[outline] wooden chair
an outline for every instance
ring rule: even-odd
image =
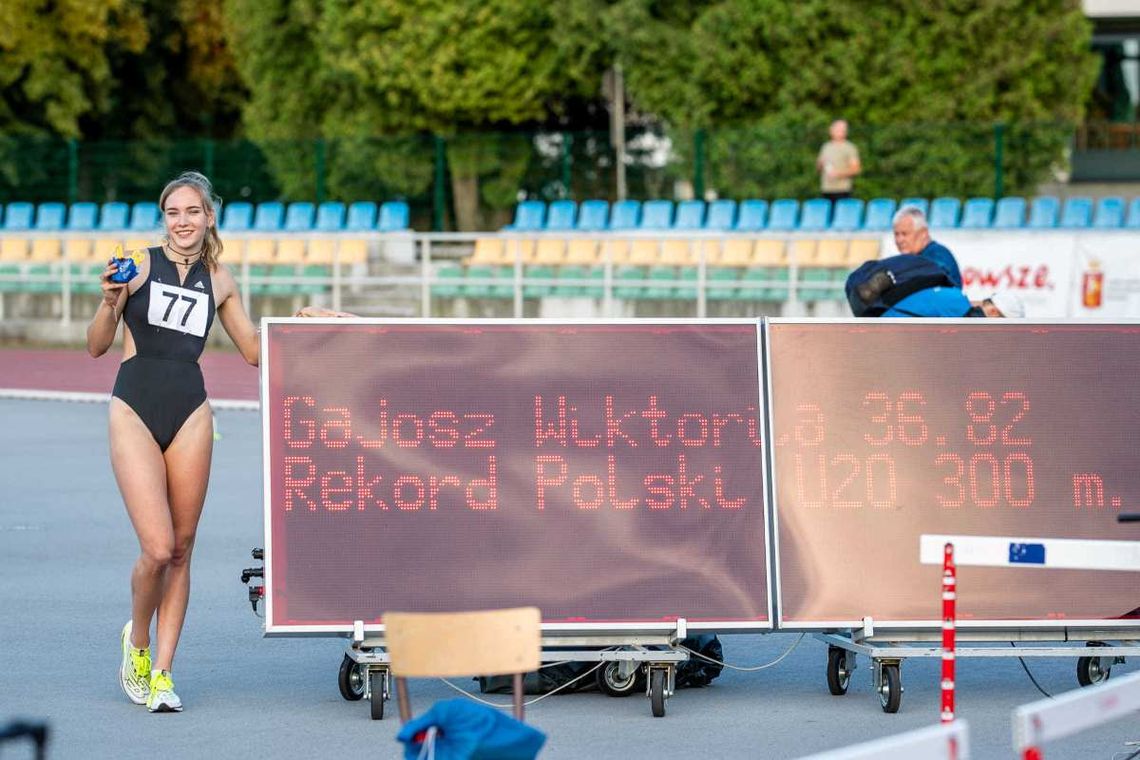
[[[395,681],[400,718],[405,724],[412,716],[406,679],[421,677],[453,677],[477,675],[512,675],[514,716],[523,721],[523,674],[539,669],[541,658],[540,610],[534,606],[499,610],[453,613],[386,613],[383,617],[386,644]]]

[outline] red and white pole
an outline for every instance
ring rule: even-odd
[[[942,666],[941,689],[941,722],[945,724],[953,722],[955,717],[955,659],[956,637],[956,571],[953,555],[953,544],[946,543],[944,549],[942,588]]]

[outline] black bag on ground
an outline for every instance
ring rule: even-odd
[[[883,259],[867,261],[848,276],[845,289],[848,301],[854,317],[878,317],[904,298],[916,292],[938,286],[955,287],[949,276],[936,262],[918,255],[910,254],[901,254]]]
[[[719,676],[723,669],[723,648],[717,636],[712,633],[685,638],[680,645],[718,662],[713,662],[690,654],[690,658],[677,667],[675,682],[676,688],[693,688],[706,686]]]

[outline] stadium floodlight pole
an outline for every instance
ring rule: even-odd
[[[625,157],[626,153],[625,138],[625,105],[624,81],[621,63],[614,63],[612,71],[611,129],[611,140],[614,146],[616,169],[616,191],[617,201],[625,200],[627,196]]]

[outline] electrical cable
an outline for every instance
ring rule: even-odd
[[[1023,658],[1020,656],[1017,658],[1025,672],[1038,691],[1048,698],[1052,699],[1053,695],[1047,692],[1037,681],[1029,669]],[[1010,644],[1012,648],[1017,648],[1014,642],[1011,641]]]
[[[758,666],[749,667],[732,665],[715,659],[682,645],[675,647],[688,652],[693,656],[712,663],[717,664],[729,669],[744,672],[756,672],[771,667],[775,665],[790,655],[801,642],[806,634],[802,632],[800,635],[785,652],[771,662]]]

